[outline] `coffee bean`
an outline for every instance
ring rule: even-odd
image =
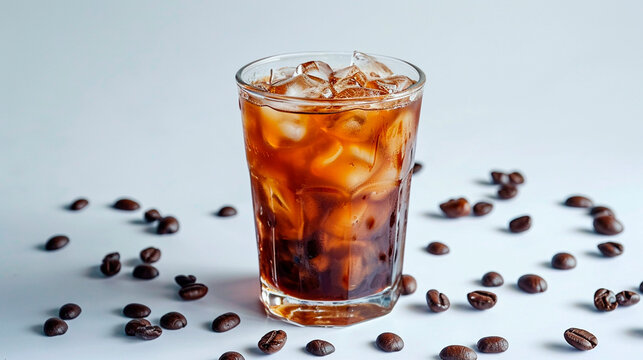
[[[426,294],[426,301],[428,306],[431,311],[437,313],[447,311],[450,307],[450,301],[446,295],[434,289],[430,289]]]
[[[52,317],[47,320],[44,324],[43,329],[45,335],[50,337],[55,336],[62,335],[66,333],[68,329],[68,326],[66,322],[59,318]]]
[[[572,196],[565,200],[565,205],[570,207],[585,208],[590,208],[594,205],[593,204],[592,200],[584,196]]]
[[[218,360],[245,360],[245,359],[240,353],[232,351],[228,351],[220,356]]]
[[[133,277],[140,279],[147,280],[149,280],[155,278],[159,275],[159,272],[154,266],[146,264],[142,264],[136,266],[133,271]]]
[[[505,338],[498,336],[490,336],[488,337],[484,337],[480,339],[477,343],[477,347],[480,352],[485,353],[501,353],[506,351],[509,346],[508,342]]]
[[[616,296],[611,290],[600,288],[595,292],[594,297],[594,304],[597,310],[607,312],[615,310],[619,304],[617,301]]]
[[[532,274],[528,274],[520,277],[518,281],[518,287],[524,291],[531,294],[545,292],[547,289],[547,282],[541,277],[537,275]]]
[[[478,310],[486,310],[491,308],[495,306],[497,302],[497,295],[491,292],[481,290],[477,290],[467,294],[467,299],[471,306]]]
[[[52,237],[47,241],[45,245],[45,249],[49,251],[56,250],[62,248],[68,244],[70,240],[67,236],[61,235],[57,235]]]
[[[591,208],[590,213],[591,216],[594,217],[605,216],[603,215],[615,216],[614,212],[609,208],[604,206],[596,206]]]
[[[76,200],[69,206],[70,210],[75,211],[81,210],[82,209],[86,207],[89,203],[90,202],[86,199],[84,198],[80,198]]]
[[[617,242],[607,242],[599,244],[597,246],[599,250],[604,256],[609,257],[613,257],[621,255],[624,251],[624,246],[621,244]]]
[[[277,352],[283,348],[287,340],[287,334],[282,330],[272,330],[264,335],[258,342],[258,348],[264,353],[268,354],[272,354]]]
[[[625,290],[616,294],[616,298],[617,302],[620,306],[630,306],[636,304],[640,301],[640,296],[634,292]]]
[[[404,295],[408,295],[412,294],[416,291],[417,287],[417,283],[415,278],[411,275],[403,274],[401,278],[401,294]]]
[[[465,346],[457,345],[451,345],[442,349],[439,355],[441,360],[477,360],[477,354],[470,348]]]
[[[179,223],[177,219],[175,217],[171,216],[167,216],[160,220],[158,225],[157,228],[157,234],[169,234],[176,233],[179,229]]]
[[[517,172],[513,172],[508,175],[510,184],[511,183],[517,185],[523,184],[525,181],[524,177],[521,173]]]
[[[140,256],[141,260],[145,263],[153,263],[157,262],[160,259],[161,255],[161,251],[158,249],[153,247],[149,247],[145,249],[144,249],[140,252]]]
[[[518,193],[517,187],[513,185],[508,184],[504,184],[506,185],[503,185],[498,189],[497,194],[498,198],[503,199],[510,199],[515,197]]]
[[[195,283],[184,286],[178,292],[180,297],[184,300],[196,300],[201,298],[205,296],[208,292],[208,288],[206,285],[199,283]]]
[[[526,231],[530,229],[532,223],[531,218],[530,216],[521,216],[510,221],[509,226],[509,228],[510,232],[515,233],[521,233]]]
[[[136,210],[140,208],[140,205],[135,201],[131,199],[125,198],[123,198],[116,201],[113,206],[115,209],[127,211],[132,211]]]
[[[564,333],[564,337],[567,342],[576,349],[585,351],[595,348],[598,344],[597,338],[591,333],[585,330],[577,328],[568,328]]]
[[[577,263],[576,258],[572,255],[568,253],[557,253],[552,257],[551,264],[553,268],[557,269],[566,270],[575,268]]]
[[[503,285],[504,283],[504,279],[499,273],[491,271],[493,272],[487,272],[487,273],[483,275],[481,282],[483,286],[488,287],[498,287]]]
[[[612,216],[607,215],[603,215],[594,218],[593,225],[596,232],[600,234],[607,235],[615,235],[620,233],[624,230],[624,226],[615,218]]]
[[[423,166],[423,164],[419,162],[415,162],[411,172],[412,174],[416,174],[422,170]]]
[[[103,258],[103,262],[120,261],[120,254],[117,252],[111,252],[113,253],[109,253]]]
[[[144,319],[133,319],[135,320],[131,320],[126,324],[125,328],[125,332],[127,336],[135,336],[136,331],[139,327],[150,326],[151,324],[148,320]]]
[[[160,326],[165,329],[172,330],[177,330],[183,328],[187,325],[187,321],[185,316],[178,312],[169,312],[162,316],[160,320]]]
[[[456,218],[465,216],[469,215],[471,211],[471,207],[468,201],[464,198],[460,198],[456,199],[451,199],[439,205],[440,209],[442,210],[446,217],[451,218]]]
[[[157,326],[142,326],[135,329],[135,336],[143,340],[152,340],[157,338],[162,335],[162,331],[161,327]]]
[[[221,208],[220,208],[217,213],[217,216],[222,217],[229,217],[233,216],[237,214],[237,210],[234,207],[230,206],[225,206]]]
[[[177,275],[175,278],[175,282],[180,286],[182,287],[196,282],[197,278],[193,275]]]
[[[404,344],[402,338],[395,334],[390,332],[386,332],[379,335],[376,340],[376,344],[378,348],[385,352],[395,352],[403,350]]]
[[[491,212],[493,208],[493,204],[486,202],[477,202],[473,207],[473,214],[476,216],[482,216],[487,214]]]
[[[118,252],[108,253],[103,259],[100,268],[100,270],[105,276],[110,277],[115,275],[120,272],[121,268],[120,255]]]
[[[234,328],[240,324],[240,318],[237,314],[232,312],[227,313],[223,314],[214,319],[212,323],[212,330],[219,333],[228,331]]]
[[[145,305],[138,303],[130,303],[123,308],[123,315],[127,317],[132,318],[138,319],[146,317],[150,315],[151,309]]]
[[[325,356],[330,354],[335,351],[335,347],[330,342],[322,340],[317,339],[309,342],[306,346],[306,351],[311,354],[317,356]]]
[[[68,303],[64,305],[59,309],[59,317],[64,320],[69,320],[74,319],[79,316],[82,310],[80,306],[76,304],[72,303]]]
[[[507,184],[509,181],[509,176],[506,174],[502,172],[496,171],[492,171],[491,174],[491,182],[494,184],[500,184],[498,185]]]
[[[440,242],[432,242],[427,245],[427,250],[430,254],[437,255],[443,255],[447,254],[451,251],[450,250],[448,246]]]
[[[155,209],[148,209],[144,214],[144,220],[148,223],[152,223],[158,220],[162,219],[162,217],[160,213]]]
[[[641,282],[639,286],[639,290],[642,294],[643,292],[643,282]]]

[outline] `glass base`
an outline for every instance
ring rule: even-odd
[[[390,287],[379,293],[362,298],[342,301],[320,301],[299,299],[282,293],[270,287],[262,281],[261,299],[269,316],[300,326],[336,327],[350,325],[382,316],[389,313],[393,308],[400,295],[398,283],[394,286]]]

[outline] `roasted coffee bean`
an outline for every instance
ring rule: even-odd
[[[491,271],[493,272],[488,272],[484,274],[481,280],[482,285],[486,287],[498,287],[503,285],[504,283],[504,279],[499,273]]]
[[[215,332],[225,332],[230,330],[234,328],[240,324],[240,318],[237,314],[232,312],[228,312],[219,316],[215,318],[212,324],[212,330]]]
[[[493,208],[493,204],[486,202],[477,202],[473,207],[473,214],[476,216],[482,216],[487,214],[491,212]]]
[[[477,290],[467,294],[467,299],[471,306],[478,310],[486,310],[491,308],[495,306],[497,302],[497,295],[491,292],[481,290]]]
[[[575,268],[577,264],[576,258],[572,255],[568,253],[557,253],[552,257],[551,264],[553,268],[557,269],[566,270]]]
[[[423,166],[423,164],[419,162],[415,162],[411,172],[412,174],[416,174],[422,170]]]
[[[155,278],[159,275],[159,271],[153,266],[148,264],[142,264],[136,266],[133,271],[133,277],[140,279],[147,280],[149,280]]]
[[[597,246],[599,250],[604,256],[609,257],[613,257],[621,255],[624,251],[624,246],[621,244],[617,242],[607,242],[599,244]]]
[[[615,310],[619,304],[617,301],[616,296],[611,290],[600,288],[595,292],[594,297],[594,304],[597,310],[607,312]]]
[[[498,198],[503,199],[509,199],[513,198],[518,194],[518,190],[516,186],[514,185],[507,184],[503,185],[498,189],[497,194]]]
[[[525,180],[523,175],[521,173],[517,172],[513,172],[508,175],[510,184],[511,183],[517,185],[523,184]]]
[[[335,348],[330,342],[322,340],[317,339],[309,342],[306,346],[306,351],[311,354],[317,356],[325,356],[330,354],[334,352]]]
[[[155,209],[148,209],[144,214],[144,220],[148,223],[152,223],[158,220],[162,219],[162,217],[160,213]]]
[[[603,215],[615,216],[614,212],[609,208],[604,206],[596,206],[591,208],[590,213],[591,216],[594,217],[605,216]]]
[[[477,343],[477,347],[480,352],[485,353],[501,353],[506,351],[509,346],[508,342],[505,338],[498,336],[491,336],[485,337],[480,339]]]
[[[196,300],[201,298],[205,296],[208,292],[208,288],[206,285],[199,283],[194,283],[182,287],[179,291],[179,296],[184,300]]]
[[[123,198],[116,201],[113,206],[115,209],[128,211],[132,211],[136,210],[140,208],[140,205],[135,201],[131,199],[125,198]]]
[[[47,241],[45,245],[45,249],[49,251],[56,250],[62,248],[68,244],[70,240],[67,236],[61,235],[57,235],[52,237]]]
[[[230,206],[224,206],[218,210],[217,215],[219,217],[229,217],[233,216],[237,214],[237,210],[234,207]]]
[[[157,228],[157,234],[172,234],[178,232],[179,228],[179,223],[177,219],[175,217],[171,216],[167,216],[160,220],[158,225]]]
[[[283,348],[287,340],[287,334],[282,330],[272,330],[264,335],[258,342],[258,348],[264,353],[268,354],[272,354],[277,352]]]
[[[567,342],[576,349],[585,351],[595,348],[598,344],[597,338],[591,333],[585,330],[577,328],[568,328],[564,333],[564,337]]]
[[[228,351],[220,356],[218,360],[245,360],[245,359],[240,353],[232,351]]]
[[[440,208],[443,212],[446,217],[451,218],[456,218],[470,215],[471,207],[468,201],[464,198],[459,198],[457,199],[451,199],[439,205]]]
[[[537,275],[532,274],[528,274],[520,277],[518,281],[518,287],[524,291],[531,294],[545,292],[547,289],[547,282],[541,277]]]
[[[64,305],[59,309],[59,317],[64,320],[69,320],[74,319],[79,316],[82,310],[80,306],[76,304],[72,303],[68,303]]]
[[[144,249],[140,252],[140,256],[141,260],[145,263],[153,263],[157,262],[160,259],[161,255],[161,251],[158,249],[153,247],[149,247],[145,249]]]
[[[593,204],[592,200],[584,196],[572,196],[565,200],[565,205],[570,207],[585,208],[590,208],[594,205]]]
[[[620,306],[630,306],[636,304],[640,301],[640,296],[634,292],[625,290],[616,294],[616,298],[617,302]]]
[[[388,352],[395,352],[400,351],[404,348],[404,343],[401,337],[396,334],[390,332],[386,332],[379,335],[376,340],[376,344],[381,351]]]
[[[138,303],[130,303],[123,308],[123,315],[127,317],[132,318],[138,319],[146,317],[150,315],[151,309],[145,305]]]
[[[118,252],[108,253],[103,259],[100,268],[100,270],[105,276],[110,277],[115,275],[120,272],[121,268],[120,255]]]
[[[530,229],[532,223],[531,218],[530,216],[521,216],[510,221],[509,226],[509,228],[510,232],[515,233],[521,233],[526,231]]]
[[[605,235],[615,235],[620,233],[624,230],[624,226],[614,217],[609,215],[603,215],[594,218],[593,225],[594,228],[597,233]]]
[[[68,326],[66,322],[59,318],[52,317],[47,320],[44,324],[43,329],[45,335],[50,337],[55,336],[62,335],[66,333],[68,329]]]
[[[477,360],[477,354],[470,348],[465,346],[457,345],[451,345],[442,349],[439,355],[441,360]]]
[[[494,184],[500,184],[498,185],[507,184],[509,181],[509,176],[506,174],[502,172],[496,171],[492,171],[491,174],[491,182]]]
[[[403,274],[401,278],[401,294],[404,295],[408,295],[412,294],[416,291],[417,287],[417,283],[415,278],[411,275]]]
[[[90,202],[86,199],[84,198],[80,198],[71,203],[72,204],[68,207],[73,211],[77,211],[82,209],[86,207],[89,203]]]
[[[109,253],[103,258],[103,262],[116,261],[120,261],[120,256],[119,252],[111,252],[113,253]]]
[[[180,286],[182,287],[191,284],[195,283],[197,279],[194,275],[177,275],[175,278],[175,282]]]
[[[643,292],[643,282],[641,282],[639,286],[639,290],[642,294]]]
[[[135,336],[143,340],[152,340],[158,338],[162,333],[162,328],[158,326],[142,326],[135,329]]]
[[[449,253],[450,251],[449,247],[447,245],[440,242],[432,242],[427,245],[427,250],[430,254],[437,255],[444,255]]]
[[[177,330],[183,328],[187,325],[187,321],[185,316],[178,312],[169,312],[162,316],[160,320],[160,326],[165,329],[172,330]]]
[[[150,326],[151,324],[148,320],[144,319],[133,319],[135,320],[131,320],[126,324],[125,328],[125,332],[127,336],[135,336],[136,331],[139,327]]]
[[[445,294],[441,293],[438,290],[432,289],[426,293],[426,301],[428,306],[431,311],[437,313],[447,311],[450,307],[450,302],[448,298]]]

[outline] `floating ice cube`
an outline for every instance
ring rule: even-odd
[[[364,88],[347,88],[336,94],[334,98],[359,98],[372,97],[381,96],[387,94],[387,92],[381,90]]]
[[[360,110],[353,110],[348,112],[344,112],[327,119],[326,127],[321,128],[325,131],[340,139],[355,142],[375,141],[377,135],[382,128],[382,123],[383,117],[378,115],[376,112]]]
[[[372,78],[384,78],[393,75],[393,72],[385,65],[374,58],[370,56],[360,52],[354,51],[351,61],[351,65],[355,65],[364,73],[368,76]]]
[[[349,88],[358,88],[362,87],[366,84],[368,80],[365,74],[361,72],[359,68],[355,66],[351,66],[337,70],[330,75],[330,82],[336,93],[337,93]]]
[[[388,77],[387,78],[371,80],[365,84],[366,89],[367,88],[380,90],[390,94],[399,92],[404,90],[414,84],[414,81],[407,77],[402,75],[398,75],[394,76]]]
[[[417,122],[416,117],[412,111],[402,111],[391,125],[387,128],[381,141],[383,142],[387,155],[391,157],[396,167],[400,170],[409,166],[411,155],[410,157],[411,146],[409,142],[416,130]]]
[[[261,110],[260,122],[261,132],[266,142],[274,148],[284,148],[304,145],[303,141],[308,133],[309,129],[309,118],[300,114],[296,114],[276,111],[268,107],[262,107]]]
[[[309,76],[306,74],[300,74],[273,84],[269,92],[293,97],[308,98],[329,98],[333,96],[333,93],[328,82],[318,78]]]
[[[325,81],[329,81],[330,76],[333,71],[329,65],[323,62],[319,61],[310,61],[297,66],[295,71],[295,75],[307,74],[309,76],[317,78]]]
[[[294,74],[296,69],[293,67],[283,67],[279,69],[271,69],[270,78],[270,79],[269,83],[273,85],[277,83],[278,82],[291,78]]]

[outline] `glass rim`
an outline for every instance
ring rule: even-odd
[[[369,53],[368,55],[380,60],[382,59],[405,64],[418,73],[418,80],[412,85],[403,91],[391,94],[356,98],[326,99],[298,97],[272,93],[261,89],[254,86],[245,81],[242,76],[246,70],[253,66],[268,63],[277,60],[296,57],[307,56],[314,60],[315,56],[324,55],[340,55],[351,56],[354,51],[306,51],[304,52],[295,52],[278,54],[265,57],[255,60],[243,66],[236,72],[235,79],[239,88],[261,98],[265,98],[272,101],[316,105],[334,106],[349,105],[357,105],[379,103],[398,100],[410,96],[415,93],[422,91],[426,81],[426,77],[423,71],[417,66],[407,61],[397,58],[389,56]]]

